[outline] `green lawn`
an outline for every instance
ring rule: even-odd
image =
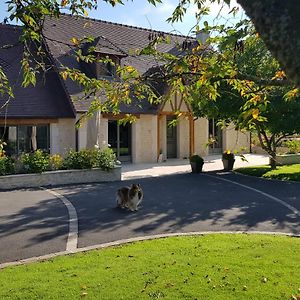
[[[300,164],[296,164],[292,165],[278,166],[276,170],[271,170],[270,166],[262,166],[248,167],[235,169],[235,171],[243,174],[255,176],[272,179],[287,180],[300,181]]]
[[[56,258],[48,261],[15,267],[6,268],[0,271],[0,299],[31,299],[62,299],[66,300],[71,299],[135,299],[215,299],[246,299],[300,299],[300,239],[293,237],[238,234],[234,235],[221,235],[215,234],[205,236],[177,237],[141,242],[112,248]]]

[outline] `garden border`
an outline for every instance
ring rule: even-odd
[[[34,188],[42,186],[51,186],[73,184],[91,183],[106,182],[121,181],[122,166],[115,166],[114,169],[106,171],[98,168],[90,169],[67,170],[49,171],[41,173],[27,174],[6,175],[0,177],[0,190],[14,189],[21,188]]]

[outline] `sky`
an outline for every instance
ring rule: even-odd
[[[128,2],[124,0],[125,5],[117,5],[116,7],[112,7],[105,2],[101,1],[98,2],[98,9],[89,13],[89,17],[138,27],[149,28],[161,31],[187,35],[196,22],[195,15],[196,10],[194,5],[190,5],[183,22],[172,24],[167,23],[166,20],[172,13],[178,3],[178,0],[163,0],[163,4],[158,4],[156,7],[148,3],[147,0],[134,0],[133,2],[130,0]],[[205,17],[200,23],[200,27],[204,21],[219,23],[234,22],[234,20],[229,19],[228,12],[232,9],[225,5],[219,14],[221,7],[216,4],[209,4],[211,13],[209,17]],[[7,6],[4,1],[0,1],[0,21],[3,21],[4,17],[8,15],[7,11]],[[242,9],[240,9],[241,13],[238,14],[237,18],[240,19],[243,15]],[[237,6],[236,1],[232,0],[232,6]]]

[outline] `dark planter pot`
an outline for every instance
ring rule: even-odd
[[[233,170],[233,166],[234,166],[235,159],[229,159],[231,160],[226,159],[222,159],[223,164],[225,172],[226,171],[228,171]]]
[[[198,173],[202,172],[202,170],[204,163],[202,163],[190,162],[192,171],[192,173]]]

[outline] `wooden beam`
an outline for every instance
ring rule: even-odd
[[[193,118],[191,115],[189,118],[189,150],[190,156],[194,154],[195,149],[194,140],[194,123]]]
[[[160,115],[173,116],[177,115],[172,111],[173,112],[167,111],[169,112],[165,111],[164,112],[160,112]],[[189,117],[194,115],[190,112],[181,112],[182,116],[187,116]]]
[[[179,103],[179,106],[178,109],[180,111],[181,107],[182,107],[182,103],[183,103],[183,97],[181,96],[180,103]],[[186,104],[188,108],[188,105]],[[186,103],[186,102],[185,102]]]
[[[196,153],[195,152],[195,123],[192,115],[191,119],[192,131],[192,137],[191,135],[192,141],[192,154]]]
[[[160,131],[161,133],[160,126],[160,121],[161,117],[159,114],[157,117],[157,160],[158,160],[160,153]]]
[[[118,120],[122,119],[126,117],[126,114],[122,113],[115,115],[111,113],[102,113],[102,117],[105,118],[112,120]],[[140,114],[131,114],[131,115],[136,117],[138,119],[140,118]]]
[[[0,125],[11,125],[9,126],[16,125],[46,125],[50,123],[58,123],[58,119],[5,119],[0,119]],[[74,120],[75,122],[75,119]]]
[[[179,110],[177,104],[178,93],[176,91],[175,96],[175,110],[173,106],[172,108],[174,111],[178,111]]]

